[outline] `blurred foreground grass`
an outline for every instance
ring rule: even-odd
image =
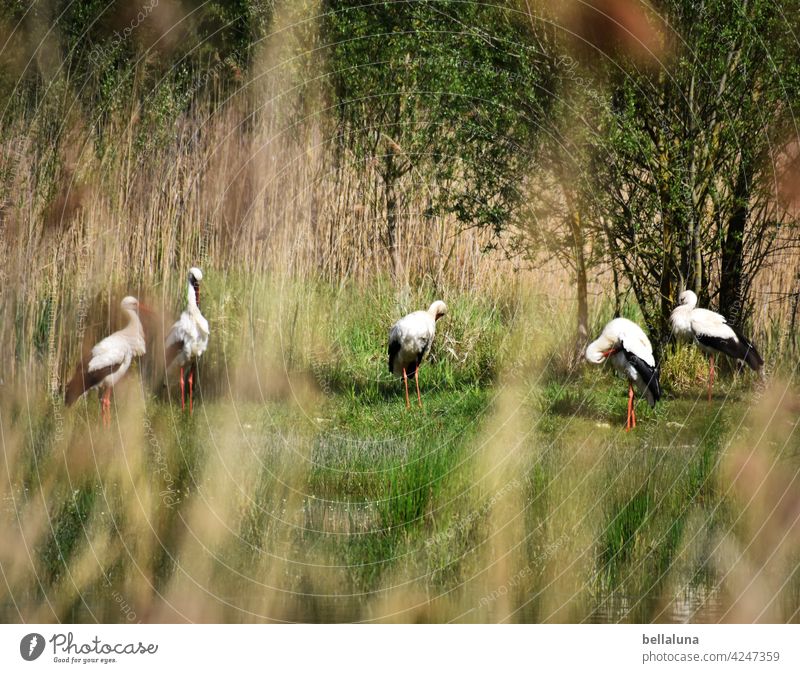
[[[420,372],[424,409],[405,410],[401,384],[385,371],[386,329],[396,317],[441,295],[428,287],[398,299],[386,284],[367,294],[346,288],[253,284],[212,277],[203,307],[212,324],[212,344],[201,371],[200,395],[193,418],[182,414],[160,382],[157,354],[149,358],[116,392],[112,431],[100,430],[95,395],[68,411],[34,378],[4,383],[0,411],[4,464],[1,482],[0,608],[3,621],[572,621],[800,621],[798,396],[785,381],[752,390],[750,378],[721,380],[712,403],[706,404],[701,365],[691,353],[679,356],[699,370],[687,380],[685,367],[667,375],[665,400],[653,412],[640,402],[636,432],[623,432],[627,387],[606,370],[578,363],[573,345],[558,336],[570,333],[563,312],[545,303],[447,296],[451,314],[439,324],[435,350]]]

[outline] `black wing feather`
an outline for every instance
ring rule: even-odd
[[[625,354],[628,361],[635,369],[641,379],[645,384],[653,399],[653,406],[657,403],[662,395],[659,380],[659,366],[651,367],[648,363],[629,351],[625,350]]]
[[[388,346],[388,368],[390,373],[394,373],[394,362],[400,350],[401,346],[399,339],[394,338],[390,338]]]
[[[763,365],[763,360],[755,348],[741,333],[738,329],[732,328],[737,338],[736,340],[717,337],[701,334],[696,334],[695,337],[699,343],[707,348],[715,350],[728,356],[746,362],[753,370],[758,371]]]
[[[165,365],[167,369],[171,366],[174,361],[178,356],[184,347],[184,342],[181,340],[173,343],[166,347],[165,352]]]
[[[765,362],[754,346],[737,328],[733,327],[733,329],[743,348],[744,355],[740,359],[744,360],[754,371],[759,371]]]
[[[122,364],[111,365],[92,371],[88,371],[88,359],[79,363],[72,378],[67,385],[65,392],[65,405],[70,406],[87,391],[101,382],[109,375],[114,373]]]

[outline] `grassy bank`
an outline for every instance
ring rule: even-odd
[[[623,432],[626,386],[604,369],[576,363],[560,311],[539,300],[489,300],[440,291],[451,305],[430,358],[421,371],[424,408],[405,411],[402,387],[385,369],[387,325],[402,312],[428,304],[436,291],[426,287],[399,298],[385,283],[368,292],[349,287],[236,280],[210,275],[203,307],[212,324],[212,344],[200,373],[199,401],[193,417],[180,414],[172,388],[161,387],[156,348],[116,393],[112,431],[101,430],[95,396],[66,411],[39,380],[5,383],[0,406],[5,466],[0,482],[3,574],[0,603],[5,621],[250,621],[254,620],[543,621],[798,620],[796,485],[798,458],[796,394],[778,381],[756,390],[749,379],[725,378],[708,405],[700,368],[695,379],[667,378],[665,399],[654,412],[640,402],[637,431]],[[163,287],[165,297],[181,293]]]

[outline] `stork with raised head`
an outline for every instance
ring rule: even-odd
[[[389,371],[395,375],[404,379],[406,400],[406,407],[410,408],[408,385],[408,377],[413,375],[415,379],[419,406],[422,407],[418,378],[419,367],[432,345],[435,334],[436,322],[447,313],[447,305],[442,301],[438,300],[433,302],[427,311],[421,310],[410,313],[399,320],[392,326],[389,333],[388,350],[388,363]]]
[[[100,341],[92,348],[90,356],[79,363],[73,376],[67,385],[65,393],[65,405],[70,406],[85,393],[93,388],[98,388],[100,395],[102,417],[104,427],[110,427],[110,399],[113,388],[125,375],[134,357],[144,355],[146,351],[144,332],[138,313],[140,306],[136,297],[128,296],[121,301],[120,308],[128,315],[128,322],[125,327]]]
[[[679,294],[679,306],[674,309],[670,317],[673,330],[676,336],[689,340],[693,340],[700,349],[709,356],[708,400],[710,401],[715,373],[714,359],[717,354],[722,353],[745,363],[755,371],[760,373],[764,362],[754,345],[736,328],[727,324],[726,318],[720,314],[706,309],[697,308],[698,299],[696,294],[689,289]]]
[[[591,363],[600,364],[610,359],[612,365],[618,373],[629,381],[628,409],[626,431],[636,426],[634,399],[634,385],[653,408],[661,396],[659,381],[659,369],[655,361],[651,344],[643,330],[633,321],[623,318],[615,318],[606,325],[598,339],[589,344],[586,350],[586,359]]]
[[[185,409],[185,389],[188,379],[190,415],[193,412],[193,385],[198,361],[207,348],[209,337],[209,323],[200,311],[200,285],[203,275],[199,268],[191,267],[188,274],[187,306],[170,330],[165,343],[165,360],[168,372],[176,367],[180,367],[180,381],[182,409]],[[188,371],[186,379],[184,371],[188,364]]]

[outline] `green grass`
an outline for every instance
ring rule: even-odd
[[[710,404],[702,387],[665,377],[663,401],[653,410],[637,402],[638,428],[624,433],[627,385],[604,368],[580,365],[565,372],[554,351],[562,346],[536,339],[537,308],[502,307],[464,298],[450,302],[450,316],[440,323],[436,347],[419,374],[425,407],[406,410],[402,384],[386,371],[385,338],[393,317],[428,300],[424,291],[401,306],[380,289],[372,295],[323,288],[292,290],[280,305],[242,301],[243,289],[217,287],[210,316],[233,294],[225,320],[282,345],[281,357],[242,367],[248,341],[226,333],[217,337],[229,360],[216,354],[204,365],[195,416],[190,417],[134,377],[116,392],[119,426],[101,432],[95,398],[64,413],[63,427],[56,423],[50,402],[41,395],[25,407],[12,396],[2,404],[2,422],[10,477],[3,486],[3,526],[13,550],[2,561],[11,586],[0,598],[4,619],[123,621],[118,596],[142,619],[279,620],[660,621],[677,618],[672,602],[688,594],[700,610],[692,618],[713,620],[720,612],[703,612],[703,595],[722,600],[737,588],[724,570],[729,547],[746,549],[754,533],[750,516],[771,502],[763,490],[748,500],[727,466],[755,445],[764,425],[748,380],[723,377]],[[774,576],[787,578],[779,617],[798,620],[796,557],[789,555]],[[796,436],[763,451],[786,474],[798,470]],[[33,559],[21,558],[21,539],[31,543]],[[519,342],[541,345],[521,359]],[[253,369],[260,384],[244,386]]]

